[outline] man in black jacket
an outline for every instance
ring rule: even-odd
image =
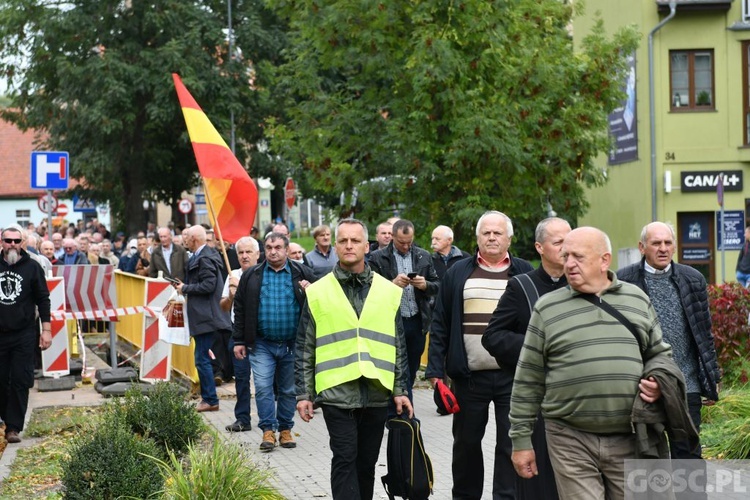
[[[2,253],[0,257],[0,422],[5,421],[5,438],[10,443],[22,442],[19,434],[23,429],[27,409],[29,388],[34,384],[33,374],[36,344],[44,351],[51,345],[50,298],[42,267],[35,261],[21,247],[23,236],[20,229],[11,227],[2,231]],[[36,314],[37,310],[42,323],[41,338],[38,334]]]
[[[425,347],[425,338],[430,326],[432,311],[429,298],[437,295],[439,280],[429,253],[413,244],[414,236],[414,227],[412,222],[401,218],[392,225],[392,240],[386,247],[371,254],[369,263],[373,271],[387,279],[403,289],[401,304],[401,313],[406,340],[409,375],[408,392],[412,402],[412,389]]]
[[[617,275],[620,280],[634,284],[648,294],[654,306],[662,328],[664,340],[672,346],[673,358],[685,377],[690,415],[696,428],[700,430],[702,397],[714,401],[718,399],[718,384],[720,376],[712,331],[705,279],[701,273],[689,266],[672,262],[675,246],[675,233],[672,226],[661,222],[653,222],[644,226],[639,243],[639,249],[643,257],[640,263],[633,264],[618,271]],[[672,458],[678,459],[701,458],[701,446],[691,446],[685,441],[671,441],[670,445]]]
[[[291,432],[296,405],[294,370],[296,334],[304,301],[304,289],[315,280],[312,269],[287,259],[289,240],[285,234],[270,232],[265,239],[265,261],[244,272],[237,287],[234,300],[234,324],[233,328],[234,356],[241,360],[248,356],[253,375],[256,403],[259,421],[258,426],[263,432],[260,450],[266,452],[273,451],[277,443],[275,431],[279,431],[279,445],[285,448],[296,448]],[[276,402],[274,398],[274,383],[278,389]]]
[[[434,252],[432,255],[433,265],[439,278],[442,279],[449,268],[455,263],[464,258],[470,257],[471,255],[452,244],[454,235],[451,228],[444,225],[439,225],[433,230],[431,240],[431,246]]]
[[[481,339],[491,315],[512,276],[532,271],[533,267],[525,260],[511,256],[508,251],[513,233],[513,226],[509,217],[499,211],[489,211],[479,218],[476,229],[478,252],[474,257],[461,260],[448,270],[441,284],[430,332],[430,343],[426,376],[432,384],[448,375],[453,380],[455,395],[461,410],[453,415],[453,459],[452,464],[453,484],[452,493],[454,498],[481,499],[484,477],[484,467],[481,443],[488,420],[490,402],[495,405],[497,436],[507,435],[510,427],[508,416],[513,378],[513,372],[503,369],[481,345]],[[496,458],[493,477],[493,498],[514,498],[515,479]],[[496,447],[496,457],[501,456],[499,443]]]
[[[541,258],[541,264],[539,268],[526,274],[515,276],[508,281],[507,287],[499,301],[485,332],[482,337],[482,344],[497,361],[500,366],[512,374],[516,368],[533,308],[538,297],[568,285],[564,273],[564,262],[560,253],[565,236],[571,231],[570,225],[563,219],[552,217],[543,220],[537,226],[535,233],[535,247]],[[547,452],[544,426],[543,422],[537,421],[532,438],[539,475],[531,479],[523,479],[516,476],[516,499],[543,499],[552,500],[558,498],[553,471]],[[498,447],[503,455],[495,457],[496,462],[500,461],[502,466],[507,468],[506,474],[514,475],[515,471],[510,460],[512,452],[512,442],[507,434],[497,435]],[[509,418],[506,413],[503,418]]]

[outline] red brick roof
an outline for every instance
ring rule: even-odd
[[[41,150],[40,146],[35,146],[39,134],[34,131],[21,132],[15,125],[0,119],[0,198],[27,198],[38,197],[43,190],[31,189],[30,172],[30,160],[31,152],[35,150]],[[71,179],[69,187],[77,186],[77,181]]]

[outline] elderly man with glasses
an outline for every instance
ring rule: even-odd
[[[90,264],[85,254],[79,251],[77,241],[71,238],[65,238],[63,241],[64,256],[60,259],[62,265],[83,265]]]

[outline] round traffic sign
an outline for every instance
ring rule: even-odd
[[[284,189],[286,205],[290,210],[294,207],[297,195],[296,191],[296,187],[294,182],[291,177],[286,180]]]
[[[184,198],[179,201],[178,206],[179,211],[183,214],[187,214],[191,212],[193,207],[192,201],[186,198]]]
[[[51,204],[48,203],[48,198],[47,194],[42,194],[38,199],[38,206],[40,210],[44,213],[50,213],[55,211],[57,207],[58,203],[58,199],[53,195],[51,197]]]
[[[66,216],[69,212],[69,210],[66,204],[59,204],[57,207],[56,212],[57,216],[62,217]]]

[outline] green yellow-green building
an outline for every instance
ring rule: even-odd
[[[610,116],[610,127],[616,146],[610,155],[599,158],[599,165],[607,171],[608,183],[587,193],[591,208],[578,224],[595,226],[607,231],[612,241],[615,267],[621,267],[637,259],[637,243],[642,226],[652,220],[668,221],[676,225],[678,246],[674,260],[700,269],[710,282],[732,281],[739,249],[744,245],[744,227],[750,220],[750,197],[746,195],[750,169],[750,0],[685,0],[672,2],[659,0],[585,0],[585,13],[574,20],[573,31],[575,40],[588,34],[598,12],[610,33],[624,25],[636,25],[643,34],[642,42],[632,59],[632,70],[623,83],[629,96],[623,107]],[[720,245],[720,210],[717,192],[718,175],[723,173],[724,227],[724,253]],[[649,51],[653,62],[650,76]]]

